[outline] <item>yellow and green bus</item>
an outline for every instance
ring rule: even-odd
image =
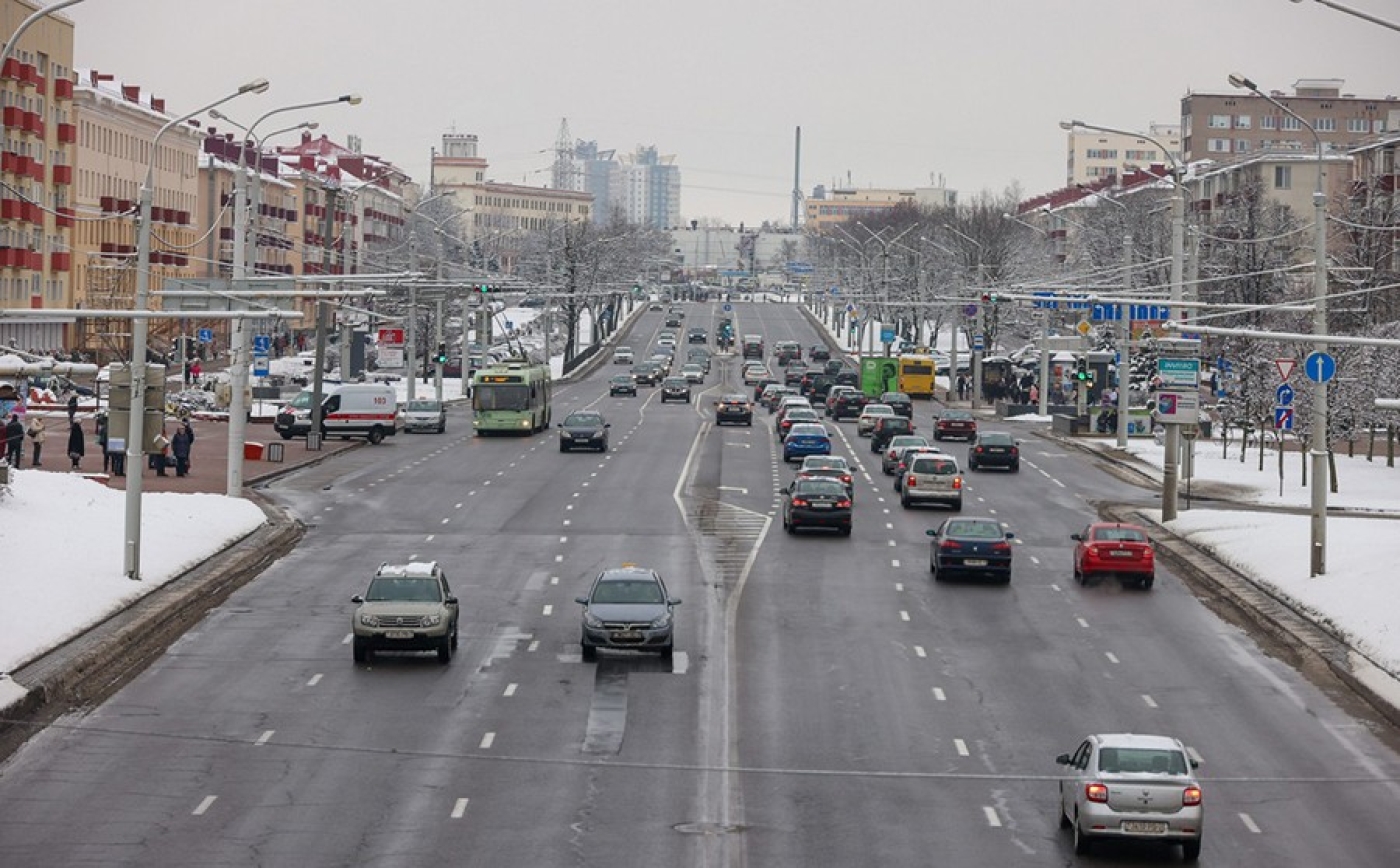
[[[486,432],[514,432],[528,435],[546,429],[551,423],[551,380],[548,366],[525,359],[507,359],[476,371],[472,381],[473,430],[479,435]]]

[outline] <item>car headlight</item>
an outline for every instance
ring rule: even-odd
[[[529,428],[531,425],[531,419],[523,419],[520,424],[522,428]]]
[[[600,629],[604,626],[604,622],[595,615],[590,612],[585,611],[583,617],[583,621],[585,625],[591,628]]]
[[[361,613],[359,619],[361,624],[368,627],[375,627],[379,626],[379,619],[374,615],[366,613]]]
[[[430,615],[427,615],[422,618],[422,624],[425,626],[431,627],[439,625],[442,621],[442,615],[438,614],[434,614]]]
[[[654,629],[661,629],[670,626],[672,622],[672,615],[669,611],[655,618],[650,624],[650,627]]]

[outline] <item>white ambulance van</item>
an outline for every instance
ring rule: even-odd
[[[378,443],[388,436],[394,436],[403,429],[403,421],[399,410],[396,390],[391,384],[330,384],[323,388],[322,419],[322,436],[363,436],[371,443]],[[311,430],[312,391],[306,388],[277,412],[273,427],[285,441],[303,435]]]

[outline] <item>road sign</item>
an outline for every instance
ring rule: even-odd
[[[1285,407],[1290,406],[1293,402],[1295,395],[1293,388],[1286,383],[1279,385],[1276,389],[1276,404],[1281,407]]]
[[[1195,425],[1199,418],[1199,393],[1194,389],[1190,391],[1163,391],[1157,393],[1157,407],[1159,419],[1166,423]]]
[[[1282,380],[1287,381],[1295,368],[1297,363],[1296,359],[1288,358],[1275,359],[1276,366],[1280,374]]]
[[[975,316],[979,310],[976,304],[969,304],[964,307],[964,311],[965,316],[970,317]]]
[[[1158,358],[1158,374],[1165,389],[1194,389],[1199,387],[1200,359],[1164,358]]]
[[[395,346],[403,346],[405,342],[405,330],[402,328],[380,328],[378,331],[378,341],[380,345]]]
[[[732,312],[733,309],[732,304],[728,303],[723,304],[723,309],[726,313],[728,312]]]
[[[1082,336],[1087,336],[1091,334],[1093,327],[1089,320],[1081,320],[1076,324],[1075,328],[1078,334]]]
[[[201,328],[197,330],[197,340],[201,343],[211,343],[213,340],[213,330],[209,328]]]
[[[895,332],[893,328],[882,328],[880,334],[880,339],[881,343],[890,344],[894,342],[895,338]]]
[[[1277,430],[1292,430],[1294,417],[1293,411],[1293,407],[1274,407],[1274,428]]]
[[[1324,383],[1334,379],[1336,372],[1336,359],[1326,352],[1313,352],[1307,356],[1304,362],[1305,373],[1310,380],[1320,383]]]
[[[973,335],[973,342],[972,346],[973,350],[979,352],[984,350],[984,339],[982,335]]]
[[[254,354],[259,355],[266,355],[270,353],[271,347],[271,337],[267,335],[258,334],[253,336],[252,341]]]
[[[856,306],[852,303],[848,303],[846,306],[847,313],[852,313],[856,311]]]
[[[265,354],[255,354],[253,358],[253,375],[259,377],[265,377],[269,375],[269,357]]]

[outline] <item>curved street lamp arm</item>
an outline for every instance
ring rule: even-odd
[[[63,9],[78,4],[84,0],[61,0],[48,6],[35,11],[24,20],[4,44],[3,49],[0,49],[0,65],[8,59],[24,33],[39,20]]]

